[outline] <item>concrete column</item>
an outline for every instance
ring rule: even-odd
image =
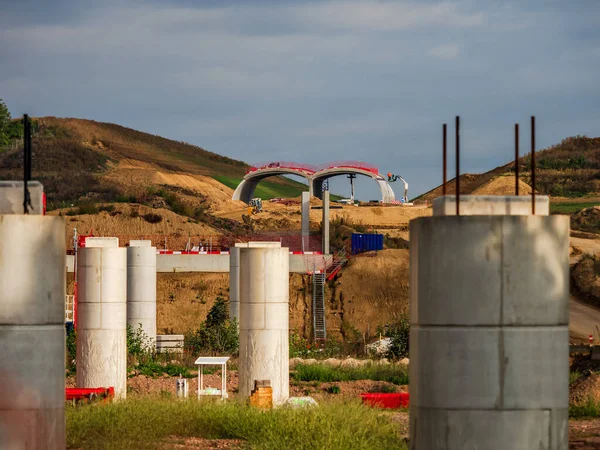
[[[10,449],[65,449],[65,270],[66,260],[65,221],[63,217],[34,215],[0,215],[0,434],[0,447]]]
[[[157,333],[156,322],[157,309],[156,304],[157,275],[156,268],[157,257],[156,250],[149,240],[132,240],[127,250],[127,324],[136,329],[141,325],[143,331],[155,346]]]
[[[322,236],[323,248],[322,252],[326,255],[330,254],[329,233],[329,216],[330,194],[328,190],[323,192],[323,206],[322,229]]]
[[[303,251],[308,250],[310,229],[310,193],[303,190],[301,198],[301,227]]]
[[[569,218],[561,216],[435,216],[413,220],[410,224],[411,257],[410,406],[410,448],[464,449],[568,449],[568,396],[569,374],[568,354],[569,246]]]
[[[240,248],[236,247],[231,247],[229,257],[230,268],[229,289],[229,297],[230,319],[236,318],[239,322],[240,289]]]
[[[270,380],[273,391],[273,405],[280,405],[288,399],[289,395],[289,259],[288,248],[281,248],[278,242],[251,242],[240,248],[240,341],[239,364],[239,391],[241,398],[249,397],[254,386],[255,380]]]
[[[127,360],[126,335],[127,311],[127,252],[125,248],[113,246],[95,247],[89,247],[86,241],[86,247],[79,250],[77,265],[78,285],[77,369],[76,380],[77,387],[89,388],[114,386],[116,398],[126,398]]]

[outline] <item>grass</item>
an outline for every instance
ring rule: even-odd
[[[176,401],[163,398],[129,399],[106,405],[67,406],[67,448],[86,450],[149,449],[166,448],[165,441],[168,437],[200,437],[210,439],[238,439],[244,441],[248,447],[258,449],[312,449],[319,448],[360,449],[387,448],[406,449],[400,428],[387,414],[361,405],[358,401],[330,403],[304,409],[281,408],[265,411],[244,404],[232,402],[223,403],[190,401]]]
[[[600,402],[592,398],[588,398],[585,402],[583,402],[576,404],[571,404],[569,407],[569,417],[574,419],[589,418],[596,418],[600,417]]]
[[[297,197],[301,195],[302,192],[308,189],[307,185],[281,177],[279,177],[280,182],[264,180],[257,185],[255,192],[255,196],[264,199]],[[228,176],[222,175],[215,175],[213,178],[223,184],[233,189],[237,188],[242,179],[241,177]]]
[[[578,380],[582,375],[582,373],[577,371],[573,371],[575,372],[570,372],[569,377],[569,384],[571,384]]]
[[[386,381],[398,385],[404,385],[408,384],[408,373],[406,368],[402,366],[382,365],[368,365],[360,367],[333,367],[322,364],[312,364],[308,365],[302,364],[298,364],[294,373],[292,373],[292,378],[297,381],[308,381],[333,382],[361,380]]]
[[[578,212],[586,208],[600,205],[600,203],[596,201],[597,202],[571,202],[551,203],[550,208],[550,214],[573,214]]]

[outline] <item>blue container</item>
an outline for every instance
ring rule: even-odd
[[[352,254],[357,254],[370,251],[379,250],[383,250],[383,246],[384,236],[381,234],[365,234],[353,233],[352,235],[351,242]]]

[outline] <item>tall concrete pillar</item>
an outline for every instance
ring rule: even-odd
[[[64,218],[38,215],[0,215],[0,443],[0,447],[10,449],[62,449],[66,448],[65,433],[65,278],[66,257],[65,224]]]
[[[301,224],[302,246],[302,250],[305,251],[309,250],[310,219],[310,193],[303,190],[301,198]]]
[[[230,266],[229,291],[229,299],[230,319],[236,318],[239,322],[240,289],[240,248],[236,247],[231,247],[229,256]]]
[[[281,248],[279,242],[251,242],[240,248],[240,340],[239,363],[239,391],[241,398],[249,397],[256,380],[270,380],[273,391],[273,405],[280,405],[289,398],[289,249]]]
[[[329,237],[330,239],[329,230],[329,218],[330,194],[328,190],[323,192],[323,205],[322,228],[322,237],[323,247],[322,252],[326,255],[330,254],[330,248]]]
[[[465,449],[568,449],[568,388],[569,382],[568,341],[569,263],[569,218],[564,216],[498,215],[474,215],[470,216],[435,216],[413,220],[410,224],[411,258],[410,266],[411,308],[410,355],[410,448]],[[466,204],[460,211],[470,211]]]
[[[89,388],[114,386],[116,398],[126,398],[127,362],[126,333],[127,315],[127,249],[118,246],[118,242],[105,241],[102,247],[89,247],[87,240],[86,247],[79,249],[77,265],[78,285],[77,369],[76,378],[77,387]]]
[[[127,250],[127,324],[136,329],[141,325],[142,330],[155,346],[157,333],[156,322],[157,311],[156,302],[157,278],[156,266],[157,258],[156,249],[149,240],[132,240]]]

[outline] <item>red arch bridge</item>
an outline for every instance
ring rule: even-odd
[[[329,178],[341,175],[348,175],[353,174],[366,176],[372,178],[379,186],[383,203],[395,203],[395,194],[385,177],[381,175],[376,167],[363,162],[353,161],[340,161],[319,166],[290,162],[278,161],[269,163],[257,164],[249,168],[243,179],[234,191],[233,200],[240,200],[248,203],[254,196],[255,189],[259,182],[266,178],[281,175],[297,175],[305,178],[309,187],[310,196],[322,198],[323,184]]]

